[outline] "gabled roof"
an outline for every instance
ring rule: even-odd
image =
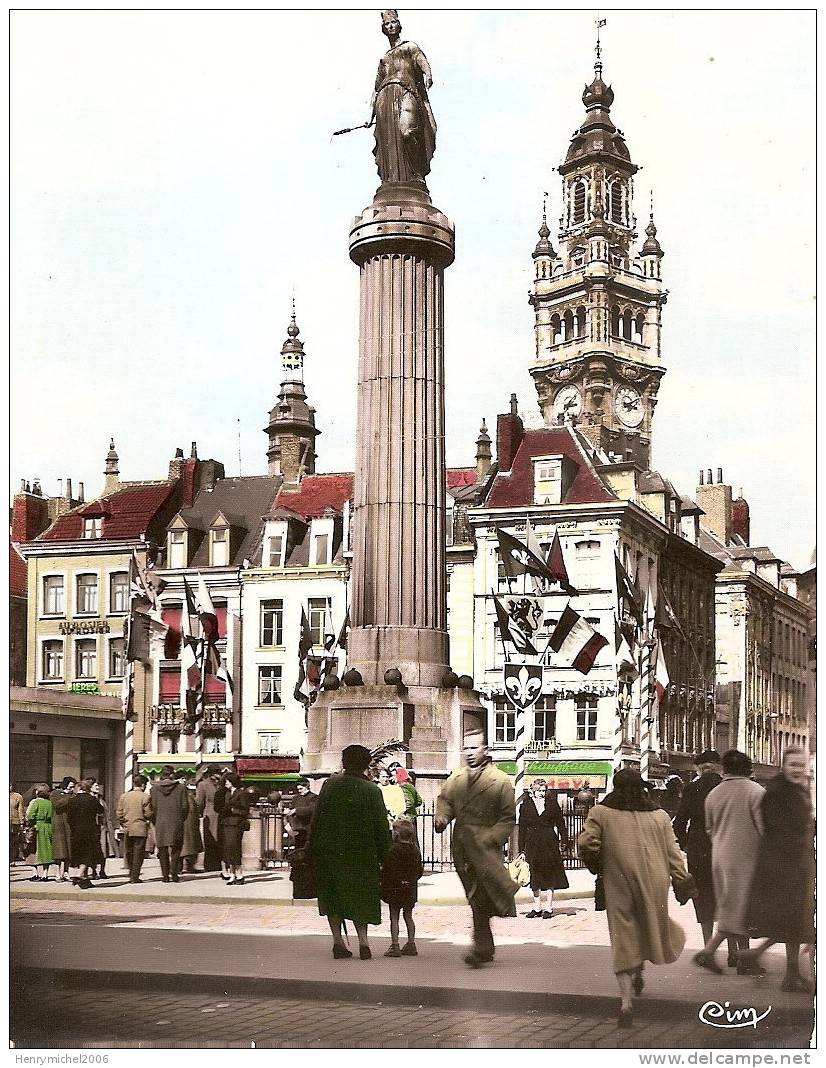
[[[219,479],[211,490],[201,490],[190,508],[181,509],[180,514],[190,529],[204,533],[210,530],[219,515],[225,517],[231,527],[243,533],[241,539],[233,545],[229,565],[241,564],[247,558],[254,564],[260,562],[263,519],[271,507],[281,484],[281,478],[269,476],[239,476]],[[203,537],[190,558],[190,567],[209,567],[209,537]]]
[[[568,457],[575,464],[576,472],[567,489],[561,503],[565,505],[612,502],[618,498],[603,484],[587,456],[568,428],[545,428],[534,430],[526,430],[515,455],[510,472],[498,472],[484,505],[489,508],[528,507],[534,504],[534,479],[533,460],[538,457],[560,455]]]
[[[289,492],[282,488],[277,495],[268,514],[267,518],[285,518],[277,512],[284,509],[305,519],[319,518],[329,511],[340,514],[346,502],[353,498],[353,473],[324,474],[306,475],[302,478],[297,492]]]
[[[476,468],[463,468],[447,469],[446,476],[447,490],[458,490],[468,486],[476,485],[478,480],[478,474]]]
[[[130,539],[145,534],[160,510],[169,500],[176,486],[174,482],[149,484],[139,484],[127,487],[107,497],[101,498],[73,510],[58,518],[51,528],[38,537],[35,541],[69,541],[82,539],[84,516],[103,515],[101,538],[97,541]]]
[[[10,542],[9,586],[11,596],[26,597],[28,585],[27,580],[27,568],[26,563],[18,552],[14,544]]]

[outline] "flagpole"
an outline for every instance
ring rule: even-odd
[[[204,741],[203,734],[205,711],[206,643],[203,633],[203,625],[201,624],[202,635],[200,641],[201,671],[200,694],[196,706],[196,714],[194,728],[194,750],[199,758],[199,763],[203,763],[203,749]]]

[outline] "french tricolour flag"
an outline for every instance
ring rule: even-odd
[[[550,639],[550,647],[571,666],[583,674],[589,673],[599,652],[609,641],[596,630],[568,604],[559,620]]]

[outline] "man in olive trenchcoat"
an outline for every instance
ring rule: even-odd
[[[492,764],[483,733],[477,732],[465,735],[463,747],[464,768],[456,771],[448,778],[437,800],[434,827],[441,834],[455,818],[452,841],[453,859],[467,896],[473,915],[473,947],[464,959],[471,968],[492,962],[495,950],[490,923],[491,916],[516,916],[515,897],[518,886],[510,877],[504,864],[503,847],[509,839],[515,824],[515,796],[510,778]]]

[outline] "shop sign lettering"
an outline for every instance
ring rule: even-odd
[[[110,625],[107,621],[97,620],[81,620],[79,621],[60,622],[59,627],[60,634],[86,634],[109,633],[110,629]]]

